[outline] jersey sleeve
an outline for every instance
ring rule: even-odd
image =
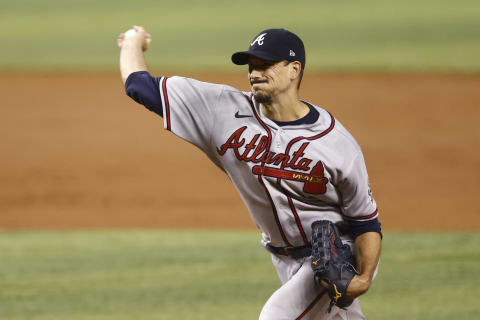
[[[378,211],[377,206],[372,194],[367,171],[364,159],[363,154],[359,151],[348,168],[339,184],[339,188],[342,196],[342,212],[347,219],[358,221],[366,221],[373,220],[378,218]]]
[[[213,148],[211,145],[211,135],[214,128],[215,116],[215,110],[217,106],[224,87],[223,85],[208,83],[188,78],[178,77],[162,77],[159,84],[159,88],[162,101],[164,120],[164,127],[181,138],[193,144],[204,151],[211,158]]]

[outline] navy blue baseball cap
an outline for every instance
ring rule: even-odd
[[[248,64],[249,57],[252,56],[262,59],[272,61],[281,61],[285,60],[290,61],[300,61],[303,70],[305,67],[305,49],[302,41],[296,34],[284,29],[268,29],[257,34],[251,43],[248,50],[234,53],[231,58],[233,63],[239,65],[243,65]]]

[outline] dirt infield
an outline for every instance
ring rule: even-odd
[[[200,151],[163,130],[161,118],[131,101],[124,95],[119,75],[106,73],[49,74],[1,73],[0,78],[1,105],[0,113],[0,229],[44,228],[158,228],[254,228],[243,204],[225,175],[213,166]],[[302,97],[328,109],[354,134],[364,150],[373,190],[381,211],[381,219],[384,230],[480,230],[480,211],[476,202],[480,192],[480,76],[378,75],[310,75],[306,74],[301,92]],[[201,80],[230,84],[246,91],[246,74],[184,74]]]

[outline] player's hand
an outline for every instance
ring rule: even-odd
[[[139,26],[134,26],[125,32],[120,34],[117,38],[117,44],[120,49],[126,45],[130,45],[136,47],[142,48],[142,51],[146,51],[151,43],[152,37],[143,27]]]

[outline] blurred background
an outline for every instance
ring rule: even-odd
[[[8,1],[0,0],[0,299],[0,319],[166,319],[256,319],[263,304],[279,284],[267,253],[258,245],[260,237],[240,199],[227,177],[213,166],[199,150],[164,131],[162,119],[126,97],[118,70],[117,35],[135,25],[143,25],[154,38],[145,58],[153,75],[180,75],[248,90],[247,69],[233,65],[229,58],[234,51],[246,50],[253,37],[264,28],[283,27],[302,37],[307,51],[306,72],[300,93],[303,98],[329,110],[352,132],[363,149],[385,236],[381,270],[375,284],[362,301],[368,319],[474,319],[479,310],[473,297],[478,296],[480,280],[474,271],[480,261],[480,212],[476,201],[480,190],[480,55],[480,4],[474,0],[401,1],[383,0],[349,1],[178,1]]]

